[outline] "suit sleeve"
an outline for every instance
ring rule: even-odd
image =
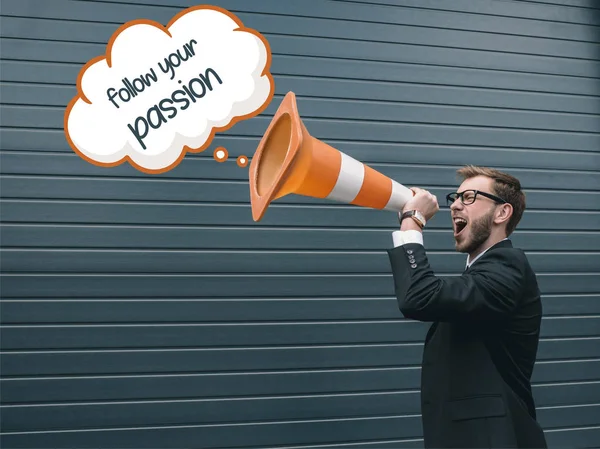
[[[436,276],[430,267],[423,245],[410,243],[388,250],[394,281],[395,294],[400,310],[406,318],[422,321],[440,321],[451,322],[455,321],[496,322],[509,316],[516,306],[521,297],[524,283],[524,266],[520,258],[510,249],[500,248],[489,251],[471,267],[468,273],[458,276]]]

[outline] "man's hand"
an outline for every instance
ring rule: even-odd
[[[414,187],[410,188],[416,194],[406,204],[403,209],[403,212],[414,210],[418,210],[425,218],[428,222],[439,210],[439,205],[436,196],[426,190]]]

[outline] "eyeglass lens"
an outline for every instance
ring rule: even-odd
[[[456,200],[460,197],[463,204],[467,205],[472,203],[475,201],[476,195],[474,191],[468,190],[470,191],[466,191],[461,194],[457,193],[455,193],[448,195],[447,200],[448,206],[452,205]]]

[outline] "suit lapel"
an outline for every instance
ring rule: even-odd
[[[508,239],[499,242],[492,246],[478,259],[472,264],[463,271],[463,274],[467,273],[473,265],[473,264],[478,262],[481,258],[483,258],[491,251],[498,248],[511,248],[513,247],[512,242]]]

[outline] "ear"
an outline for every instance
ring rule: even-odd
[[[494,221],[497,224],[501,224],[507,222],[509,220],[513,213],[513,208],[511,204],[507,203],[502,205],[497,209],[495,216]]]

